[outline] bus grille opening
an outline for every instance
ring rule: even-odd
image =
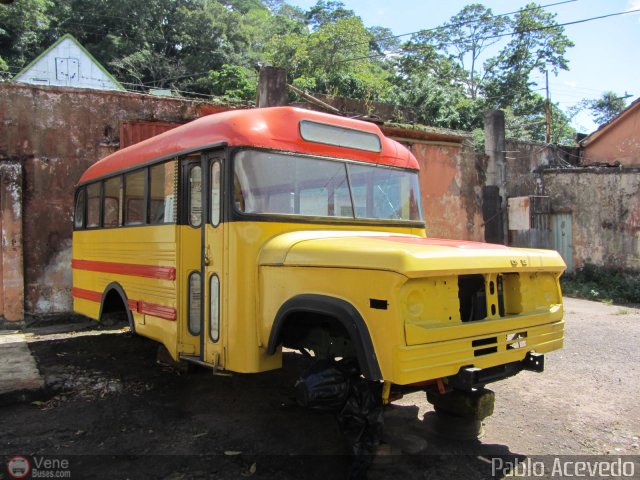
[[[461,322],[468,322],[486,319],[488,315],[487,308],[487,286],[484,275],[479,274],[461,275],[458,278],[458,293]],[[505,316],[504,297],[503,281],[502,275],[498,275],[495,282],[491,280],[488,286],[491,297],[495,299],[495,292],[497,289],[497,306],[494,299],[490,306],[491,310],[490,314],[493,318],[497,314],[502,317]]]

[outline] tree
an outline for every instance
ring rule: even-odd
[[[16,73],[25,66],[41,52],[44,33],[50,21],[46,11],[52,6],[51,0],[23,0],[9,5],[0,5],[0,71],[6,71],[11,70]]]
[[[224,64],[219,70],[209,72],[209,78],[211,82],[213,94],[232,100],[254,100],[256,97],[257,86],[256,77],[256,73],[246,68],[233,65]]]
[[[352,18],[355,17],[354,11],[346,8],[344,3],[339,0],[318,0],[317,3],[306,12],[306,20],[308,25],[314,30],[316,30],[324,25],[334,23],[342,19]]]
[[[390,90],[389,73],[380,65],[369,58],[371,45],[373,38],[371,34],[364,26],[360,17],[353,16],[346,18],[340,18],[336,21],[322,24],[314,31],[301,34],[297,33],[274,37],[266,46],[265,51],[266,59],[275,66],[286,68],[291,82],[302,89],[334,95],[346,96],[368,100],[378,100],[384,98]]]
[[[568,61],[565,56],[566,50],[574,45],[564,33],[564,29],[555,20],[555,14],[545,11],[538,5],[531,3],[520,10],[509,24],[512,30],[512,38],[500,52],[497,57],[488,61],[488,68],[491,73],[491,81],[485,90],[487,96],[495,99],[495,106],[502,108],[524,101],[531,95],[530,89],[531,85],[530,76],[532,72],[537,71],[543,73],[548,70],[556,74],[561,70],[568,70]]]
[[[381,55],[381,56],[388,52],[394,52],[400,48],[400,42],[398,39],[389,28],[377,26],[374,26],[367,29],[371,36],[370,49],[371,51]]]
[[[465,74],[456,62],[442,52],[432,43],[433,37],[423,32],[414,36],[402,46],[402,55],[394,59],[394,70],[396,74],[393,78],[394,86],[391,97],[391,101],[415,111],[415,121],[444,128],[467,129],[474,123],[473,102],[469,102],[461,79]]]
[[[584,100],[582,104],[591,111],[592,117],[595,123],[602,125],[607,123],[620,114],[626,107],[626,101],[627,95],[621,96],[612,91],[607,91],[602,94],[600,98],[593,100]]]
[[[451,17],[450,21],[435,29],[430,34],[437,48],[449,54],[466,74],[462,79],[471,98],[476,98],[481,83],[486,73],[478,64],[483,53],[491,46],[498,42],[509,23],[505,17],[494,16],[491,9],[487,8],[480,4],[472,4],[465,7],[457,14]]]

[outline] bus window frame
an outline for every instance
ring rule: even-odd
[[[102,179],[102,189],[101,212],[102,228],[110,229],[119,228],[124,224],[124,203],[125,198],[124,191],[125,188],[124,183],[124,175],[121,174]],[[110,181],[118,178],[120,181],[118,192],[118,201],[117,224],[106,227],[104,225],[105,202],[107,198],[105,195],[105,190],[106,182]]]
[[[185,213],[187,225],[195,229],[201,229],[204,222],[204,219],[202,214],[204,207],[202,199],[204,192],[205,182],[204,182],[202,165],[200,157],[198,162],[194,162],[186,167],[185,183],[186,187],[185,196]],[[192,172],[196,168],[200,168],[200,193],[201,201],[199,221],[197,225],[192,222],[192,217],[191,213],[192,205],[192,190],[190,181]]]
[[[87,191],[86,198],[86,204],[85,208],[86,212],[85,221],[85,230],[98,230],[103,228],[103,211],[102,204],[103,206],[104,185],[103,187],[104,178],[94,182],[91,182],[85,185]],[[97,225],[91,226],[88,225],[88,214],[89,210],[88,199],[89,201],[88,192],[88,188],[94,185],[98,185],[99,187],[98,206],[99,204],[98,213],[98,221]]]
[[[173,161],[179,162],[181,158],[173,156],[157,162],[145,164],[143,167],[130,168],[96,180],[83,183],[75,188],[74,194],[73,215],[73,230],[89,230],[102,229],[135,228],[152,226],[171,225],[180,225],[182,224],[178,209],[178,215],[175,221],[164,223],[151,223],[150,218],[150,168],[159,165]],[[144,183],[143,204],[145,209],[143,222],[134,224],[126,224],[126,175],[144,172]],[[122,197],[120,200],[120,211],[121,219],[120,224],[116,226],[104,227],[104,182],[118,177],[121,179]],[[99,215],[99,225],[87,227],[88,204],[87,189],[96,184],[100,184],[100,193],[99,200],[100,204]],[[84,191],[84,215],[82,227],[76,227],[75,220],[75,208],[78,197]],[[179,185],[174,193],[176,202],[175,208],[179,209],[180,195],[180,188]],[[179,172],[175,171],[174,174],[179,179]],[[174,179],[175,182],[180,180]]]
[[[226,200],[230,205],[225,221],[298,223],[305,224],[323,224],[327,225],[338,224],[356,226],[386,226],[425,229],[426,225],[424,218],[420,221],[412,220],[382,219],[356,217],[353,211],[354,217],[301,215],[297,214],[257,213],[245,213],[237,209],[234,200],[235,187],[234,182],[236,156],[239,152],[247,150],[287,155],[312,159],[329,161],[367,166],[377,166],[385,169],[411,172],[419,174],[419,170],[364,162],[342,157],[331,157],[292,151],[286,151],[253,146],[240,146],[242,147],[229,148],[227,154],[227,169],[226,181],[227,189]],[[347,167],[347,176],[350,194],[352,197],[351,181]],[[352,198],[352,208],[356,207]]]
[[[86,186],[83,186],[76,189],[74,201],[73,218],[73,230],[84,230],[86,223],[87,207]],[[77,224],[77,206],[80,196],[84,197],[83,198],[82,213],[82,220],[79,226]]]
[[[220,339],[221,335],[221,300],[220,296],[221,290],[221,284],[219,275],[216,273],[212,273],[209,278],[209,297],[208,295],[209,304],[208,327],[210,340],[214,343],[218,343]],[[217,322],[218,327],[217,330],[217,334],[214,338],[212,330],[212,307],[211,303],[213,298],[213,290],[212,285],[214,277],[216,278],[217,282],[217,292],[216,296],[217,302],[217,313],[218,317]]]
[[[123,211],[122,215],[123,221],[121,227],[126,228],[148,226],[150,225],[147,221],[148,211],[147,204],[149,167],[147,166],[141,168],[128,171],[122,174],[123,190],[123,198],[122,207]],[[126,211],[127,202],[126,181],[126,177],[140,172],[140,171],[144,174],[143,181],[143,200],[142,204],[145,209],[143,213],[143,220],[139,223],[127,224]]]
[[[208,210],[207,221],[213,228],[217,228],[223,220],[223,213],[225,210],[223,207],[225,200],[225,181],[222,161],[223,157],[215,157],[211,159],[209,167],[209,186]],[[216,163],[219,167],[218,174],[219,201],[218,206],[218,214],[216,223],[213,222],[213,208],[212,210],[213,192],[212,188],[213,182],[213,170]]]
[[[204,300],[203,289],[203,277],[202,270],[192,270],[187,277],[187,295],[186,299],[187,319],[187,329],[190,334],[195,337],[202,337],[203,321],[203,309],[204,305],[203,298]],[[191,327],[191,293],[192,289],[191,284],[191,280],[194,275],[198,275],[200,279],[199,283],[200,287],[200,311],[198,321],[200,331],[195,334]]]

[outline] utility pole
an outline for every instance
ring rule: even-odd
[[[550,102],[549,85],[548,70],[545,71],[546,81],[546,97],[545,108],[546,128],[545,141],[547,144],[551,143],[551,123],[552,119]]]

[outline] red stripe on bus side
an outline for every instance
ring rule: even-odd
[[[72,268],[82,270],[125,275],[166,280],[176,280],[176,268],[165,266],[153,266],[132,264],[96,261],[72,259]]]
[[[175,308],[168,306],[129,299],[127,303],[130,309],[138,313],[149,315],[172,321],[177,320],[177,312]],[[102,295],[98,292],[86,290],[74,287],[72,290],[72,296],[100,303],[102,299]]]
[[[102,296],[100,293],[73,287],[71,292],[73,297],[84,299],[96,302],[101,302]]]
[[[161,305],[144,302],[138,302],[138,311],[143,314],[150,315],[162,318],[168,320],[175,321],[177,317],[177,313],[175,308]]]

